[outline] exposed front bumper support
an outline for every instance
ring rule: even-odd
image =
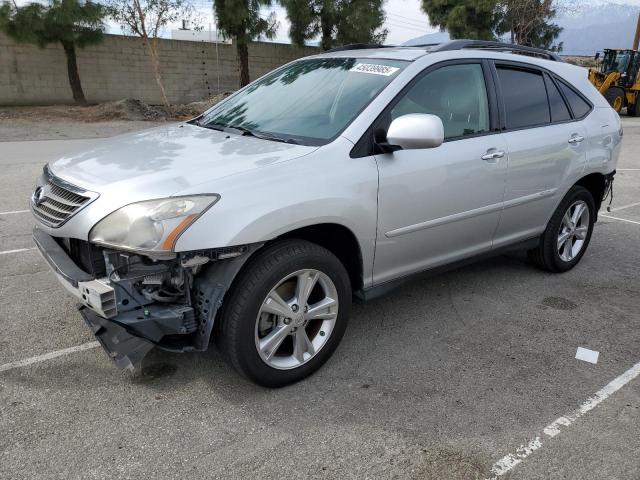
[[[85,322],[108,355],[113,360],[117,367],[122,369],[133,370],[140,366],[143,359],[154,346],[152,342],[131,334],[123,327],[119,324],[101,317],[83,305],[79,310]]]
[[[115,290],[103,280],[97,279],[77,266],[60,245],[49,235],[36,227],[33,231],[33,239],[41,255],[50,266],[63,286],[82,303],[104,317],[109,318],[117,314]]]

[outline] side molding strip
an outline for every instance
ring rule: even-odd
[[[501,210],[503,206],[501,202],[494,204],[467,211],[458,213],[443,217],[399,228],[385,233],[386,238],[390,238],[403,235],[425,229],[431,228],[477,216],[495,212]]]
[[[556,193],[557,188],[554,188],[529,195],[509,200],[503,203],[498,203],[459,213],[395,229],[385,233],[386,238],[391,238],[415,232],[421,230],[431,228],[481,215],[492,213],[504,209],[510,208],[530,202],[549,197]]]

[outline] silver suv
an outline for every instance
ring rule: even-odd
[[[586,251],[601,202],[611,187],[622,136],[619,117],[587,79],[586,71],[543,51],[495,43],[456,41],[432,47],[346,48],[292,62],[255,81],[195,120],[102,141],[91,150],[62,158],[46,166],[30,202],[37,222],[33,239],[65,288],[82,302],[81,315],[118,366],[133,368],[153,346],[178,352],[207,350],[212,338],[231,364],[249,379],[266,386],[283,386],[311,374],[332,355],[346,329],[352,298],[370,299],[411,274],[510,249],[526,249],[533,264],[553,273],[574,268]]]

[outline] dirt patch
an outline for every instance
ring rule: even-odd
[[[422,480],[440,480],[444,479],[455,480],[480,480],[486,477],[489,473],[484,463],[477,458],[462,452],[444,449],[427,450],[423,450],[424,456],[415,478]]]
[[[571,300],[561,297],[547,297],[542,300],[542,305],[558,310],[564,310],[564,311],[576,309],[579,306]]]
[[[568,56],[562,58],[568,63],[579,66],[587,68],[592,68],[597,66],[597,62],[594,57],[584,57]]]
[[[133,121],[151,121],[155,122],[162,121],[183,120],[193,118],[230,95],[233,92],[224,92],[202,101],[179,105],[174,105],[168,110],[164,106],[150,105],[136,99],[124,99],[95,105],[83,106],[68,106],[64,105],[44,106],[0,107],[0,122],[8,120],[68,120],[86,122],[100,122],[116,120]]]
[[[137,99],[124,99],[117,101],[111,102],[89,107],[85,110],[76,112],[77,113],[83,115],[85,120],[90,121],[121,120],[144,121],[156,121],[168,119],[168,114],[164,107],[149,105]]]
[[[230,91],[215,95],[206,100],[182,105],[177,105],[173,107],[173,117],[179,119],[192,118],[212,107],[233,93],[234,92]]]

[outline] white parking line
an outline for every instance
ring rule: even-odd
[[[600,214],[600,216],[610,219],[612,219],[633,224],[640,225],[640,222],[626,219],[621,218],[603,214]]]
[[[19,211],[14,211],[0,212],[0,215],[8,215],[25,213],[29,213],[29,210],[17,210]]]
[[[0,372],[2,372],[50,360],[55,358],[90,349],[100,346],[98,341],[91,342],[68,348],[51,352],[41,355],[5,364],[0,366]]]
[[[611,212],[617,211],[629,208],[640,205],[640,202],[637,202],[619,207],[611,208]]]
[[[591,397],[581,404],[579,408],[565,415],[558,418],[543,429],[543,434],[550,438],[555,437],[581,417],[585,415],[631,381],[640,375],[640,362],[639,362],[597,392]],[[492,466],[490,479],[494,480],[510,471],[516,466],[521,463],[534,452],[544,446],[539,436],[537,436],[527,444],[521,446],[513,453],[507,455],[499,460]]]
[[[33,247],[31,248],[25,248],[10,250],[4,251],[0,251],[0,255],[12,254],[17,253],[34,250],[37,248]]]

